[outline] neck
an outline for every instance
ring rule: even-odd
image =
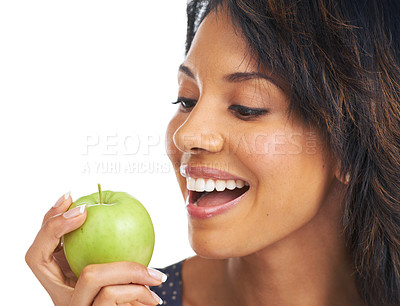
[[[229,293],[232,305],[277,305],[281,306],[290,305],[325,306],[336,305],[347,306],[362,305],[356,289],[352,263],[345,246],[340,219],[341,214],[336,210],[341,209],[337,202],[333,203],[328,202],[309,223],[288,237],[253,254],[239,258],[233,258],[223,261],[227,278],[226,289]]]

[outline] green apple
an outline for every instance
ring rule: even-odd
[[[109,263],[119,261],[133,261],[147,266],[151,259],[154,247],[155,238],[153,225],[150,217],[147,211],[139,201],[130,195],[124,192],[102,191],[99,184],[99,191],[90,195],[82,197],[77,200],[71,205],[69,209],[86,204],[87,217],[83,225],[77,229],[63,236],[63,245],[66,258],[74,274],[78,277],[85,266],[91,264]]]

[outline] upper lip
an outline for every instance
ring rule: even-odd
[[[195,166],[187,164],[185,164],[180,166],[180,172],[183,177],[202,178],[214,179],[229,180],[241,180],[246,181],[246,180],[242,178],[232,174],[218,169],[206,167],[204,166]]]

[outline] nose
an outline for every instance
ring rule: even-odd
[[[223,150],[224,142],[224,138],[220,132],[223,125],[219,119],[217,113],[201,104],[200,100],[199,100],[182,125],[177,129],[173,135],[173,141],[176,147],[181,151],[185,153],[198,154],[203,152],[216,153]]]

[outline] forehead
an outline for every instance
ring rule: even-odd
[[[205,69],[209,66],[218,71],[229,72],[253,70],[253,64],[245,40],[238,29],[235,30],[231,20],[225,10],[219,10],[218,13],[214,11],[210,12],[205,18],[201,24],[195,36],[190,49],[184,62],[187,67],[198,69]]]

